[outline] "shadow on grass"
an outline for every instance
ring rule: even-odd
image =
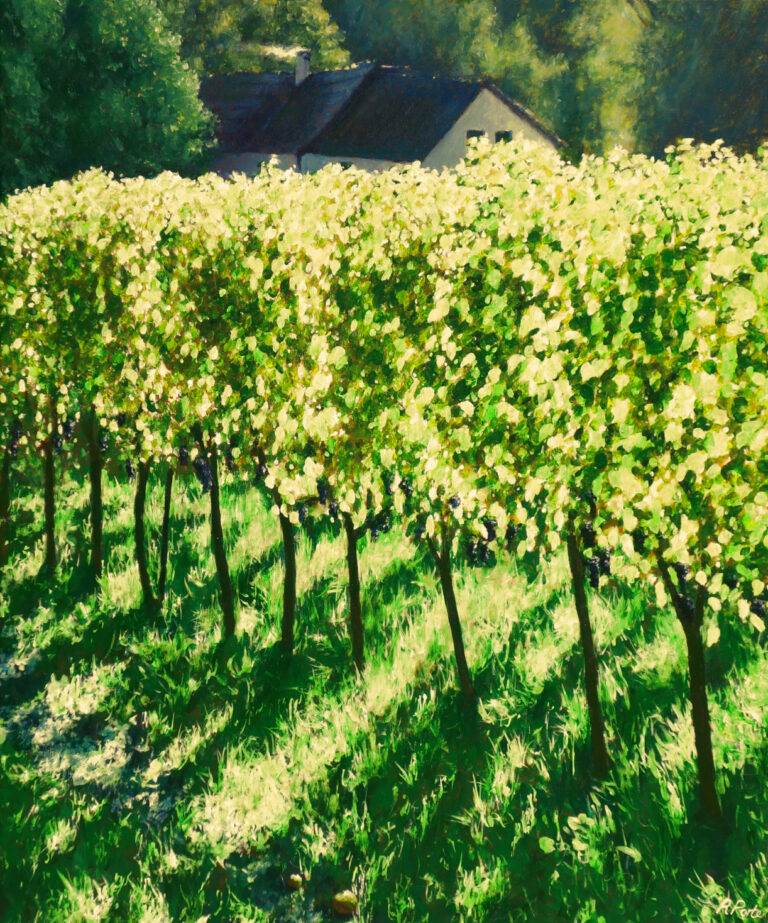
[[[260,750],[282,726],[286,710],[300,706],[313,686],[321,685],[323,694],[332,698],[355,678],[346,625],[331,627],[330,616],[337,602],[335,594],[325,591],[335,578],[327,577],[307,588],[298,600],[297,621],[302,627],[296,650],[290,658],[284,655],[277,644],[254,651],[250,639],[242,635],[224,642],[229,665],[225,671],[219,670],[211,653],[196,654],[191,661],[183,648],[179,646],[176,660],[158,669],[140,657],[135,658],[124,675],[127,688],[140,689],[167,730],[168,739],[202,726],[209,714],[231,705],[233,713],[225,729],[213,735],[200,751],[198,759],[213,766],[212,754],[241,741]],[[414,581],[408,579],[416,574],[415,565],[405,564],[390,569],[378,584],[380,605],[391,605],[396,599],[402,603],[403,618],[397,629],[403,631],[409,603],[420,590]],[[375,630],[375,620],[369,619],[365,626],[368,655],[378,661],[389,639],[385,629]],[[188,680],[193,673],[198,686],[191,693]]]
[[[350,831],[327,869],[321,869],[319,881],[322,892],[350,885],[350,869],[369,867],[373,858],[394,850],[394,857],[367,896],[366,905],[374,920],[406,919],[413,920],[449,919],[457,911],[452,899],[457,870],[502,863],[504,894],[486,903],[483,919],[572,919],[578,907],[592,907],[607,920],[627,919],[641,910],[635,895],[655,888],[653,920],[679,919],[684,906],[696,898],[695,876],[709,874],[723,881],[729,869],[747,871],[759,838],[762,822],[754,816],[740,840],[725,840],[697,819],[695,777],[691,777],[689,818],[677,835],[669,826],[668,804],[655,777],[638,765],[621,779],[625,791],[616,791],[617,777],[613,773],[605,786],[591,782],[587,741],[577,742],[574,772],[550,736],[536,735],[547,771],[523,776],[508,807],[509,818],[483,829],[481,838],[473,840],[458,811],[471,803],[475,785],[462,780],[460,767],[475,760],[480,775],[492,739],[499,740],[500,728],[486,730],[480,742],[467,723],[457,721],[445,702],[431,719],[438,729],[435,743],[451,740],[450,754],[425,765],[411,788],[395,784],[400,769],[425,750],[423,742],[404,739],[395,747],[377,775],[349,791],[344,782],[344,765],[329,785],[333,797],[339,799],[336,817],[365,801],[371,822],[364,836]],[[544,828],[522,838],[515,822],[534,801],[539,815],[563,826],[566,818],[590,811],[591,789],[606,803],[617,805],[615,829],[603,846],[609,849],[627,842],[641,844],[642,865],[614,850],[602,856],[599,871],[576,858],[553,869],[554,861],[541,850],[539,836],[558,832]],[[631,756],[631,733],[652,715],[678,704],[685,708],[686,679],[682,675],[660,702],[659,689],[647,689],[640,679],[631,680],[633,711],[620,708],[610,716]],[[581,687],[581,651],[575,646],[526,709],[521,730],[545,727],[546,717],[562,712],[562,691]],[[412,841],[413,814],[441,776],[455,780],[441,797],[446,802],[421,829],[417,844]],[[642,641],[646,626],[639,621],[600,654],[603,658],[632,651]],[[729,792],[760,791],[760,769],[751,768],[752,784],[745,775],[729,786]],[[315,796],[316,821],[320,824],[330,792],[322,791]],[[386,726],[376,729],[381,754],[386,752]],[[372,836],[384,824],[388,843],[373,843]],[[489,665],[477,673],[477,687],[482,689]],[[728,794],[724,800],[726,815],[733,811]],[[482,878],[478,880],[478,897],[482,903]],[[665,854],[671,853],[671,866],[664,863]],[[385,800],[377,807],[382,785]],[[616,754],[626,765],[627,755]]]
[[[116,610],[92,602],[88,620],[81,635],[76,638],[69,636],[56,638],[40,646],[35,676],[39,683],[29,686],[32,696],[40,688],[39,680],[46,681],[46,674],[67,675],[95,659],[103,663],[122,662],[135,656],[132,649],[137,638],[153,630],[167,636],[178,633],[193,636],[196,626],[198,613],[218,603],[218,580],[214,574],[201,585],[194,585],[190,594],[187,569],[196,561],[189,537],[181,534],[175,548],[175,566],[166,591],[166,604],[160,612],[147,612],[142,605],[131,609]],[[42,603],[51,606],[63,616],[69,616],[76,603],[86,600],[94,587],[89,565],[81,562],[70,574],[66,585],[42,582],[39,576],[24,581],[13,590],[11,606],[18,606],[21,599],[27,599],[35,608]],[[235,574],[234,585],[243,591],[247,600],[256,574],[270,570],[280,553],[278,547],[273,547]],[[184,605],[168,610],[168,598],[183,595]],[[17,693],[14,702],[20,701]]]
[[[205,719],[223,708],[232,708],[225,727],[202,738],[183,764],[160,776],[156,793],[172,813],[174,808],[217,781],[222,754],[236,745],[243,745],[250,754],[262,752],[285,726],[286,714],[299,710],[313,690],[333,701],[343,696],[344,689],[355,682],[347,636],[324,629],[337,600],[335,594],[322,592],[317,582],[303,593],[299,607],[305,619],[306,639],[293,656],[287,659],[276,645],[253,652],[248,639],[242,636],[228,640],[228,672],[221,672],[204,663],[205,654],[188,657],[180,644],[173,662],[159,668],[137,658],[122,676],[128,690],[140,690],[164,733],[150,741],[140,734],[133,737],[134,746],[145,753],[131,764],[132,771],[173,740],[203,730]],[[196,853],[194,868],[173,875],[165,890],[171,906],[183,917],[190,895],[202,894],[208,902],[221,896],[215,884],[221,871],[205,850]],[[380,603],[400,603],[397,611],[406,616],[414,596],[420,589],[415,579],[419,567],[415,561],[391,568],[379,584]],[[385,643],[386,635],[374,633],[367,638],[369,655],[378,661],[382,653],[376,646]],[[158,827],[147,808],[142,809],[141,823]],[[190,695],[190,679],[193,675],[198,686]],[[174,847],[180,854],[185,849],[183,841]],[[139,701],[132,701],[130,708],[140,707]],[[131,773],[126,773],[126,784],[130,784]]]
[[[125,662],[120,686],[101,707],[119,717],[154,712],[152,734],[143,720],[131,728],[131,760],[118,784],[124,804],[113,813],[106,793],[93,787],[102,802],[92,815],[81,817],[71,850],[39,860],[48,824],[71,808],[75,795],[68,783],[58,801],[46,801],[42,783],[23,779],[7,792],[13,837],[38,848],[20,856],[0,909],[14,919],[34,918],[37,894],[61,894],[60,872],[69,878],[84,870],[92,878],[124,879],[110,914],[127,920],[137,858],[173,850],[182,861],[176,870],[164,869],[158,879],[174,920],[210,913],[212,920],[233,919],[244,903],[270,910],[286,892],[281,876],[301,859],[312,870],[306,893],[328,919],[331,894],[352,884],[356,868],[366,872],[365,907],[374,920],[457,920],[456,891],[462,875],[483,867],[501,869],[499,882],[483,897],[481,875],[475,896],[484,921],[528,920],[591,919],[680,919],[695,893],[694,874],[703,875],[713,858],[694,819],[678,832],[669,824],[667,795],[656,776],[638,762],[632,746],[654,715],[667,715],[673,705],[687,709],[685,673],[675,673],[666,684],[626,669],[624,694],[605,706],[606,719],[618,734],[617,767],[605,784],[594,783],[589,773],[587,733],[574,745],[574,768],[551,727],[565,716],[565,695],[583,688],[583,664],[578,643],[569,649],[542,683],[530,683],[515,655],[524,637],[547,623],[552,605],[571,599],[568,586],[555,591],[512,629],[502,662],[489,655],[474,671],[478,690],[515,698],[513,722],[485,724],[461,709],[453,692],[443,692],[419,716],[416,702],[441,682],[453,686],[452,656],[430,661],[392,707],[373,719],[371,729],[348,741],[347,754],[331,764],[329,777],[309,788],[307,807],[271,840],[263,889],[249,875],[260,856],[244,846],[221,862],[209,844],[192,848],[185,842],[185,802],[218,781],[221,755],[239,743],[250,753],[262,752],[314,691],[321,692],[333,708],[354,681],[346,622],[332,624],[345,574],[323,575],[302,594],[297,611],[298,652],[287,662],[276,646],[253,649],[251,639],[239,635],[218,649],[200,649],[191,637],[199,612],[215,603],[216,577],[188,590],[187,567],[198,563],[188,536],[177,533],[172,588],[185,599],[179,613],[149,622],[140,610],[93,613],[81,639],[49,643],[37,670],[57,671],[59,655],[72,668],[93,658]],[[363,588],[366,652],[371,662],[380,662],[411,616],[427,560],[397,561]],[[760,801],[768,760],[768,744],[728,779],[726,803],[742,820],[718,862],[733,871],[733,893],[743,897],[748,866],[762,842],[766,808],[745,808]],[[604,836],[600,852],[585,863],[573,851],[544,854],[539,837],[556,835],[573,815],[593,813],[591,797],[614,809],[615,829]],[[476,791],[489,788],[510,734],[520,736],[536,758],[515,771],[511,791],[496,802],[483,795],[494,823],[477,824]],[[616,659],[632,664],[633,653],[652,638],[662,614],[638,619],[598,653],[602,673]],[[161,774],[148,799],[141,799],[136,773],[173,741],[195,734],[200,738],[183,763]],[[252,605],[262,602],[260,581],[282,558],[278,542],[232,575],[242,600]],[[320,860],[313,859],[307,829],[312,824],[329,838],[331,847]],[[233,709],[225,728],[206,734],[206,720],[227,707]],[[625,841],[641,850],[641,863],[614,849]],[[79,727],[85,737],[99,734],[100,717]],[[228,669],[218,667],[218,653],[228,653]],[[149,637],[161,628],[162,645]],[[696,797],[693,777],[686,796]]]
[[[244,744],[250,752],[261,752],[284,725],[287,713],[300,707],[314,688],[332,699],[354,680],[347,637],[333,637],[333,632],[323,632],[335,601],[332,595],[318,595],[314,586],[304,614],[312,620],[307,627],[307,640],[290,659],[283,656],[277,645],[253,651],[249,637],[241,636],[227,640],[227,670],[220,669],[217,649],[198,650],[193,640],[177,633],[160,645],[154,642],[153,656],[145,656],[141,648],[128,652],[119,686],[101,706],[102,713],[123,716],[137,713],[141,719],[129,728],[131,756],[116,787],[127,800],[141,793],[136,773],[171,742],[197,733],[200,739],[181,764],[161,774],[152,792],[164,807],[160,812],[141,799],[120,814],[120,823],[139,830],[148,829],[159,836],[179,802],[186,801],[217,780],[221,755],[236,744]],[[408,568],[394,568],[381,598],[395,599],[406,581],[414,590],[417,584],[403,575],[414,573]],[[151,628],[137,611],[124,612],[114,631],[133,629],[133,641],[137,640],[135,628],[140,623],[145,633]],[[225,707],[232,710],[224,728],[206,734],[205,720]],[[263,566],[270,567],[274,548],[263,555]],[[145,718],[151,710],[154,730],[150,737]],[[92,643],[97,626],[89,626],[88,644]],[[99,722],[82,730],[98,734]],[[379,642],[369,638],[369,646]]]
[[[741,894],[765,824],[765,805],[750,815],[745,810],[735,835],[726,841],[696,819],[694,776],[689,783],[690,809],[678,832],[669,823],[667,792],[660,791],[658,778],[627,756],[620,756],[621,767],[602,784],[591,779],[587,741],[577,742],[574,769],[540,719],[542,713],[563,714],[563,693],[573,688],[573,675],[581,666],[577,648],[540,692],[535,707],[522,713],[516,727],[479,725],[461,714],[449,695],[438,701],[433,713],[410,726],[414,706],[405,702],[375,722],[376,768],[355,780],[361,746],[350,746],[351,755],[338,760],[329,779],[311,791],[311,804],[278,841],[284,869],[292,870],[300,857],[311,871],[309,886],[318,906],[327,907],[334,892],[351,886],[354,869],[377,870],[367,884],[363,903],[372,921],[455,919],[458,910],[454,900],[459,870],[500,868],[500,893],[483,898],[483,875],[479,875],[475,897],[484,920],[542,920],[603,918],[608,921],[639,918],[658,920],[698,919],[696,878],[709,874],[724,882],[729,871],[732,890]],[[472,828],[468,821],[479,784],[488,786],[491,757],[505,754],[504,732],[521,733],[538,758],[516,772],[512,795],[494,812],[493,799],[484,798],[492,822]],[[539,839],[565,829],[568,843],[576,840],[566,821],[579,815],[595,816],[594,803],[612,807],[614,824],[592,850],[545,854]],[[768,752],[765,744],[730,781],[724,802],[727,813],[735,792],[754,800],[761,793]],[[333,846],[318,863],[301,844],[309,821],[332,835]],[[639,848],[640,862],[617,850],[625,843]],[[639,705],[646,715],[660,706],[650,694]],[[412,691],[411,702],[434,683],[428,680]],[[477,671],[477,686],[483,686],[490,664]],[[534,807],[537,824],[521,821]],[[627,729],[620,721],[619,733],[630,748]]]
[[[503,746],[504,728],[484,725],[472,711],[465,710],[454,691],[442,693],[430,715],[413,728],[414,701],[434,687],[438,672],[453,688],[453,657],[441,657],[440,665],[432,659],[405,692],[408,698],[375,719],[372,731],[367,728],[360,739],[350,741],[347,755],[333,764],[328,780],[309,789],[310,806],[273,842],[273,860],[281,874],[273,869],[273,885],[283,888],[280,875],[295,866],[301,855],[302,831],[309,822],[336,835],[339,851],[312,867],[311,892],[315,906],[328,909],[333,893],[350,885],[350,869],[364,867],[371,858],[396,851],[383,877],[375,880],[365,902],[374,919],[391,920],[392,882],[407,883],[407,900],[414,909],[413,919],[454,919],[452,894],[431,894],[424,881],[444,881],[454,875],[466,856],[461,843],[470,835],[459,818],[473,805],[476,782],[487,770],[494,747]],[[239,875],[253,858],[245,845],[225,860],[227,876],[225,883],[211,856],[196,864],[195,880],[179,875],[170,886],[177,902],[193,888],[207,895],[201,911],[226,918],[237,898],[254,902],[267,910],[275,895],[269,890],[266,904],[257,892],[233,893]],[[402,599],[402,591],[420,571],[418,560],[395,566],[378,586],[383,598]],[[358,785],[351,786],[360,749],[364,749],[371,736],[376,742],[373,768]],[[583,759],[575,780],[568,779],[573,800],[583,796],[588,767]],[[478,689],[487,686],[498,665],[489,660],[474,672]],[[370,824],[359,843],[354,823],[361,811]],[[439,796],[425,813],[424,806],[438,788]],[[562,678],[553,681],[552,690],[562,689]]]

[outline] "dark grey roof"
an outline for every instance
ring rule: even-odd
[[[307,150],[329,156],[344,156],[383,159],[402,162],[424,159],[447,132],[482,89],[482,84],[455,79],[429,76],[398,67],[379,66],[373,71],[336,120],[331,123]]]
[[[289,98],[295,79],[293,74],[269,74],[238,73],[215,75],[201,80],[199,95],[202,101],[221,120],[216,132],[220,151],[224,153],[234,153],[253,150],[256,130],[268,122],[276,114]]]
[[[360,157],[405,162],[424,159],[483,88],[491,91],[558,146],[563,144],[525,109],[488,83],[425,75],[405,68],[368,64],[346,70],[311,73],[297,88],[293,74],[245,74],[219,75],[202,80],[200,98],[222,121],[217,133],[221,153],[315,153],[333,157]]]
[[[318,135],[330,126],[353,97],[366,78],[374,69],[374,65],[365,65],[354,69],[312,73],[293,91],[285,104],[263,128],[259,135],[259,145],[251,150],[279,153],[298,152],[306,149]]]

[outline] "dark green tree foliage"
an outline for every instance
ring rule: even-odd
[[[352,56],[357,60],[369,59],[388,64],[404,64],[421,67],[425,70],[459,74],[472,72],[480,63],[491,33],[495,13],[489,0],[471,0],[461,6],[441,0],[426,0],[417,4],[404,0],[382,0],[374,4],[366,0],[327,0],[327,7],[345,32]]]
[[[313,66],[331,69],[349,64],[349,55],[343,47],[344,37],[320,0],[244,0],[158,0],[158,4],[166,17],[172,30],[181,36],[181,57],[201,75],[222,72],[283,70],[293,66],[293,54],[289,49],[295,46],[311,49]]]
[[[51,106],[51,86],[56,78],[50,64],[52,54],[61,36],[61,24],[55,0],[0,0],[0,195],[17,188],[44,182],[54,175],[50,165],[62,156],[64,148],[63,116]]]
[[[197,98],[198,80],[179,57],[178,42],[151,0],[74,0],[61,4],[46,0],[1,0],[0,15],[0,113],[2,140],[0,147],[0,195],[32,183],[68,177],[91,166],[101,166],[122,175],[153,174],[166,169],[194,171],[202,164],[211,135],[210,118]]]
[[[505,29],[520,20],[524,21],[540,47],[545,53],[571,55],[573,51],[573,37],[571,31],[572,24],[584,8],[585,4],[576,0],[496,0],[495,4],[501,23]]]
[[[74,170],[96,163],[122,173],[154,173],[166,168],[196,167],[202,153],[209,120],[197,96],[198,80],[179,59],[178,42],[153,4],[147,0],[102,0],[96,4],[83,0],[70,0],[65,13],[62,102],[65,110],[72,115],[68,122],[67,143]]]
[[[292,45],[311,49],[313,66],[317,68],[332,69],[346,66],[351,63],[349,54],[345,47],[345,37],[321,0],[277,0],[273,3],[258,1],[245,5],[242,24],[245,47],[259,52],[264,70],[285,70],[285,63],[269,51],[271,46]],[[293,67],[293,56],[289,66]]]
[[[768,137],[768,55],[768,5],[762,0],[671,0],[663,4],[653,0],[636,0],[636,7],[644,27],[638,47],[638,56],[646,65],[647,82],[639,111],[638,142],[642,149],[658,154],[677,138],[690,137],[707,142],[721,138],[729,145],[741,150],[754,149]]]
[[[572,154],[579,153],[583,145],[585,125],[589,119],[588,101],[579,85],[579,65],[586,49],[579,39],[576,27],[587,5],[579,0],[496,0],[495,4],[502,30],[499,40],[502,61],[495,79],[506,92],[525,103],[566,141]]]
[[[720,138],[740,151],[755,149],[767,135],[768,101],[764,91],[768,69],[765,49],[768,38],[768,4],[760,0],[622,0],[587,0],[563,20],[567,51],[576,92],[571,129],[562,130],[570,141],[579,137],[584,150],[602,152],[618,144],[632,151],[661,155],[665,147],[687,136],[708,143]],[[533,29],[543,48],[561,49],[560,36],[549,27],[549,32]],[[530,0],[530,5],[548,4],[549,0]],[[557,4],[565,8],[565,0],[551,0],[553,8]]]

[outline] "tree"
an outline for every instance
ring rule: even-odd
[[[70,0],[65,7],[47,0],[6,0],[0,15],[0,36],[2,136],[0,195],[26,185],[69,176],[96,165],[123,175],[152,174],[163,170],[194,171],[202,164],[212,135],[210,118],[197,96],[198,84],[195,75],[179,58],[179,40],[170,35],[164,19],[151,0],[109,0],[96,4],[81,0]]]
[[[0,196],[16,188],[48,181],[54,174],[50,164],[63,153],[62,116],[51,109],[50,96],[54,68],[47,67],[61,34],[61,22],[55,0],[3,0],[0,4]]]
[[[645,63],[647,82],[643,96],[640,139],[643,149],[657,154],[676,139],[691,137],[699,141],[710,142],[721,138],[729,145],[741,150],[756,148],[768,133],[768,101],[765,94],[768,66],[765,55],[768,27],[765,3],[760,0],[715,0],[704,5],[698,0],[675,0],[665,4],[645,3],[644,27],[637,54]]]
[[[284,59],[293,58],[292,46],[311,48],[314,65],[325,68],[335,68],[349,64],[349,57],[343,46],[344,36],[323,6],[322,0],[277,0],[268,4],[257,0],[158,0],[158,4],[166,17],[172,30],[181,37],[180,54],[198,74],[244,71],[271,71],[284,69]]]

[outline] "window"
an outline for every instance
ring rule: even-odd
[[[469,140],[475,138],[480,138],[486,136],[486,131],[482,130],[471,129],[466,131],[466,139]]]
[[[509,141],[513,139],[513,130],[501,130],[495,132],[495,139],[496,143],[504,141],[504,142]]]

